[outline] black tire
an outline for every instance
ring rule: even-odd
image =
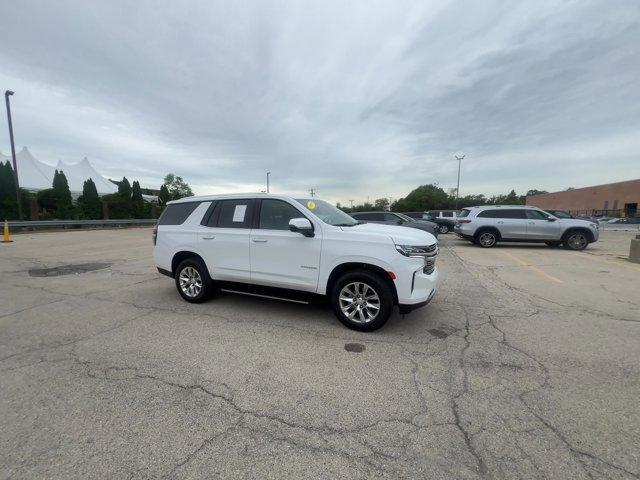
[[[192,257],[181,262],[175,270],[175,282],[177,290],[184,300],[191,303],[200,303],[208,299],[213,295],[214,289],[213,282],[203,261],[196,257]],[[186,279],[185,277],[192,279],[194,288],[192,289],[193,295],[189,294],[190,289],[188,287],[184,288],[181,285],[182,280]],[[197,285],[201,286],[198,291]],[[200,281],[197,282],[198,276]]]
[[[498,241],[499,237],[498,233],[492,229],[483,229],[476,233],[474,239],[474,243],[479,246],[483,248],[491,248],[495,246]]]
[[[333,310],[338,320],[350,329],[361,331],[371,331],[376,330],[383,326],[389,318],[393,309],[394,297],[391,288],[381,276],[368,270],[355,270],[343,274],[334,284],[331,290],[329,299]],[[346,300],[341,302],[340,295],[346,287],[349,292],[360,295],[359,301],[364,303],[357,306],[355,302],[349,304]],[[362,289],[358,292],[348,287],[354,284],[366,285],[370,290]],[[372,297],[369,304],[365,298],[371,289],[377,295],[378,303]],[[376,310],[370,305],[378,305],[377,315],[368,321],[366,317]],[[347,308],[347,313],[354,312],[353,319],[343,312],[343,308]],[[350,309],[346,305],[354,306]]]
[[[571,230],[566,233],[563,238],[563,245],[566,249],[575,251],[579,251],[583,250],[588,246],[589,242],[589,235],[586,230],[578,229],[574,229],[576,230]]]
[[[558,247],[563,243],[560,241],[548,241],[544,243],[550,247]]]
[[[440,234],[445,234],[449,233],[450,229],[449,229],[448,225],[444,224],[440,224],[438,228]]]

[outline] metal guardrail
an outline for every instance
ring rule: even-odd
[[[9,228],[25,229],[56,228],[73,228],[94,227],[109,226],[132,225],[156,225],[157,219],[110,219],[108,220],[49,220],[27,221],[8,221]]]

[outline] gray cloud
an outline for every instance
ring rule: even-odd
[[[77,160],[86,155],[105,175],[139,178],[145,185],[158,185],[163,174],[173,170],[195,185],[197,193],[262,189],[265,171],[270,170],[276,191],[302,191],[312,186],[330,200],[403,195],[419,183],[436,182],[445,187],[454,186],[456,171],[453,152],[466,152],[462,187],[469,193],[491,193],[532,188],[552,189],[640,177],[640,90],[640,5],[631,1],[538,2],[334,2],[177,3],[173,2],[5,2],[0,5],[0,86],[17,91],[13,101],[17,140],[44,161]],[[8,140],[1,139],[0,150],[8,152]]]

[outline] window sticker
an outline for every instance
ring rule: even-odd
[[[316,206],[315,202],[311,201],[308,201],[307,203],[307,207],[309,210],[313,210],[317,207]]]
[[[233,222],[244,222],[245,215],[247,207],[247,205],[236,205],[235,208],[233,216]]]

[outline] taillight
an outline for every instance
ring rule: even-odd
[[[157,236],[158,230],[157,226],[154,226],[152,234],[153,244],[155,247],[157,240]]]
[[[463,224],[469,223],[472,221],[469,219],[460,219],[459,218],[458,223]]]

